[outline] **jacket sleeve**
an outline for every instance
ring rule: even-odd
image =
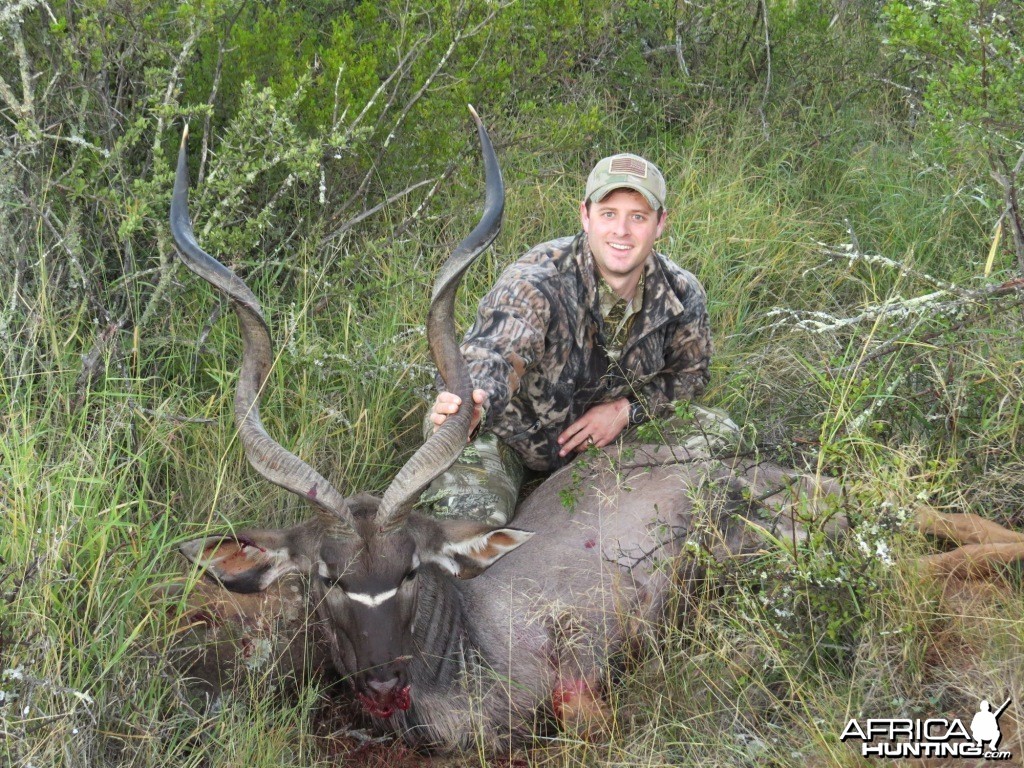
[[[693,400],[702,394],[710,378],[709,367],[712,350],[712,343],[705,291],[698,281],[693,280],[687,293],[685,312],[666,328],[664,348],[664,368],[645,384],[641,391],[641,402],[650,417],[665,417],[671,415],[674,401]]]
[[[519,389],[523,376],[544,354],[546,334],[551,314],[550,303],[542,291],[535,285],[521,278],[512,266],[480,303],[475,321],[462,343],[462,351],[469,367],[474,386],[485,390],[489,395],[483,427],[490,428],[496,417],[504,412],[511,399]]]

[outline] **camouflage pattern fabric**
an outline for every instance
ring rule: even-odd
[[[653,436],[639,436],[627,435],[625,439],[631,442],[651,442],[668,444],[685,448],[692,457],[704,456],[722,458],[731,457],[746,448],[743,432],[724,410],[688,403],[678,405],[678,413],[669,418],[650,425]],[[633,432],[645,432],[642,428]]]
[[[705,291],[695,277],[660,254],[652,253],[645,264],[643,307],[630,324],[618,361],[611,358],[599,301],[598,281],[587,237],[583,233],[538,245],[508,268],[480,304],[477,316],[461,345],[475,386],[487,391],[489,399],[483,426],[519,454],[527,468],[551,473],[571,460],[558,456],[557,436],[591,407],[623,396],[642,405],[648,417],[671,415],[673,401],[690,400],[702,392],[708,380],[708,366],[712,349]]]
[[[433,481],[420,497],[420,504],[434,517],[471,519],[493,525],[505,525],[512,520],[524,472],[523,465],[516,452],[503,443],[492,433],[485,433],[471,442],[452,466]]]

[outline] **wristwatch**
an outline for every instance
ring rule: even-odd
[[[628,426],[637,426],[647,421],[648,417],[646,409],[640,401],[636,400],[630,402],[628,421]]]

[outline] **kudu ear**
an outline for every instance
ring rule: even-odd
[[[533,536],[533,532],[509,528],[497,528],[473,521],[463,520],[428,520],[421,518],[422,525],[416,527],[427,536],[417,536],[417,552],[421,561],[435,564],[450,574],[463,579],[473,578],[481,573],[506,554],[519,547]]]
[[[190,561],[204,570],[205,574],[213,578],[230,591],[238,593],[252,593],[264,591],[277,580],[289,573],[309,570],[308,558],[293,556],[289,544],[290,538],[288,530],[249,530],[233,534],[201,538],[185,542],[179,546],[180,552]]]

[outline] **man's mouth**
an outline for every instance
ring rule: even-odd
[[[607,243],[611,249],[618,251],[623,252],[631,250],[633,246],[612,242]]]

